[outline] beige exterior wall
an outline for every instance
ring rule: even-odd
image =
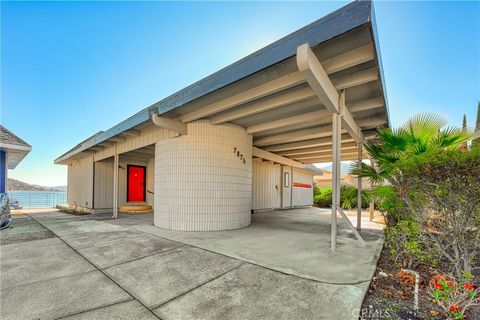
[[[73,206],[80,206],[82,210],[91,211],[94,205],[95,211],[111,210],[113,206],[113,156],[115,153],[115,147],[111,146],[86,157],[74,161],[68,165],[68,203]],[[141,131],[140,136],[130,136],[123,142],[117,142],[117,151],[120,155],[119,184],[119,205],[126,204],[126,170],[128,164],[133,164],[146,166],[146,186],[147,190],[146,197],[147,203],[153,206],[154,202],[154,194],[147,191],[153,192],[154,176],[154,159],[146,156],[144,160],[134,159],[130,159],[127,152],[143,147],[154,144],[159,140],[172,138],[178,136],[178,134],[163,128],[152,126]]]
[[[92,208],[93,196],[93,156],[90,156],[74,161],[68,166],[68,185],[67,194],[68,202],[70,205],[82,208]]]
[[[294,168],[293,177],[293,187],[292,206],[308,206],[313,205],[313,174],[305,171]]]
[[[173,139],[161,140],[156,144],[155,153],[155,199],[154,224],[159,227],[174,230],[203,231],[224,230],[241,228],[249,225],[251,221],[252,193],[252,137],[246,133],[245,129],[232,124],[216,125],[210,125],[207,119],[188,123],[188,135],[183,135]]]
[[[278,164],[274,164],[270,162],[266,162],[256,158],[253,162],[252,194],[252,210],[258,210],[273,209],[281,207],[281,166]]]
[[[113,208],[113,158],[108,158],[94,163],[95,178],[94,183],[94,206],[95,210],[108,209]]]

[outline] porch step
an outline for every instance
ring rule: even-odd
[[[126,213],[151,213],[152,211],[152,206],[147,204],[129,204],[127,205],[123,205],[119,206],[119,212]]]

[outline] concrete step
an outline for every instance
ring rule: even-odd
[[[123,205],[119,206],[118,211],[124,213],[151,213],[152,211],[152,206],[147,204],[126,204],[128,205]]]

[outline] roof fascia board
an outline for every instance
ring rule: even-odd
[[[19,152],[27,153],[31,151],[31,146],[24,146],[12,144],[7,144],[0,142],[0,149],[2,149],[8,152]]]

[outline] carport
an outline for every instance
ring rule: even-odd
[[[143,110],[112,128],[93,137],[57,159],[56,163],[67,163],[69,158],[92,149],[101,144],[135,132],[141,137],[145,130],[163,130],[155,140],[148,140],[149,144],[155,143],[155,225],[165,229],[198,231],[221,230],[241,228],[250,224],[251,194],[251,162],[256,158],[302,169],[311,163],[333,162],[333,197],[331,214],[330,249],[336,250],[337,228],[337,214],[341,215],[362,245],[364,241],[357,231],[362,228],[359,208],[356,229],[340,207],[340,161],[345,160],[362,160],[365,156],[362,145],[376,138],[376,127],[388,126],[388,111],[372,3],[368,1],[356,1],[324,17]],[[218,174],[210,170],[212,163],[229,169],[231,173]],[[191,176],[195,178],[192,190],[178,184]],[[108,151],[117,160],[119,148],[116,143]],[[179,190],[194,195],[189,198],[179,198]],[[232,148],[242,162],[230,159]],[[114,217],[118,206],[118,198],[113,196]],[[130,150],[145,146],[137,142]],[[114,177],[118,177],[118,166],[114,165]]]

